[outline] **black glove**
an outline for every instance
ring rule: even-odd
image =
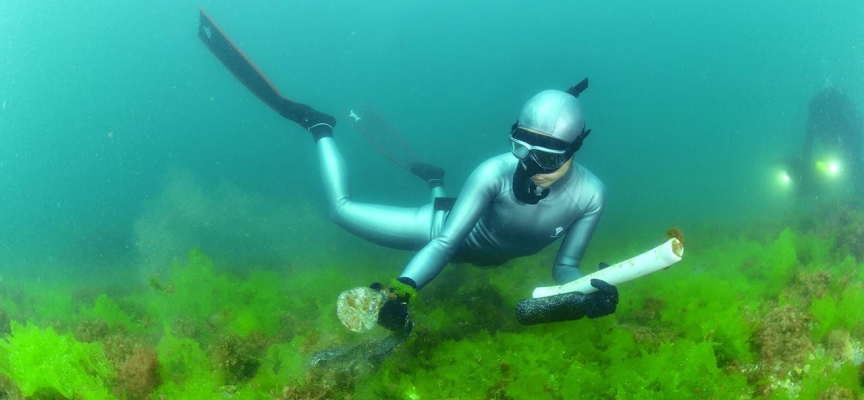
[[[412,292],[416,290],[416,284],[412,279],[405,277],[399,277],[395,286],[408,286],[408,288],[401,288],[397,287],[385,288],[379,283],[373,283],[370,288],[383,291],[388,299],[379,310],[377,322],[380,326],[384,327],[392,331],[398,335],[406,335],[410,334],[413,328],[413,323],[408,317],[408,304],[410,300]]]
[[[587,295],[579,292],[566,293],[547,297],[532,299],[525,299],[518,302],[516,310],[517,318],[522,325],[529,325],[544,323],[576,320],[584,317],[595,318],[611,314],[615,311],[618,301],[618,293],[617,288],[601,280],[593,279],[589,283],[599,291]]]
[[[609,315],[615,312],[619,299],[618,291],[616,287],[604,281],[597,279],[591,279],[590,284],[599,291],[592,293],[587,296],[588,298],[584,305],[584,311],[586,316],[591,319]]]

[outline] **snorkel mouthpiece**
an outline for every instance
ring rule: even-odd
[[[550,194],[550,189],[546,188],[544,189],[537,186],[531,179],[532,176],[544,173],[549,173],[544,170],[535,162],[530,158],[518,161],[515,170],[512,183],[512,189],[515,197],[520,201],[527,204],[536,204]]]

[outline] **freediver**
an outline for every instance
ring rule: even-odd
[[[444,197],[443,170],[426,165],[413,166],[412,172],[424,179],[432,190],[435,200],[416,209],[357,202],[350,197],[347,167],[333,137],[336,118],[285,98],[202,9],[198,37],[241,82],[270,107],[310,132],[316,144],[331,218],[341,227],[366,240],[393,248],[418,250],[396,280],[401,288],[385,288],[377,283],[371,287],[396,293],[380,308],[377,323],[399,334],[409,334],[413,325],[408,317],[408,293],[427,285],[451,261],[493,267],[513,258],[535,254],[559,238],[563,240],[552,268],[552,279],[561,284],[583,277],[579,266],[605,206],[605,186],[596,176],[572,159],[591,130],[586,130],[582,105],[577,97],[587,86],[587,79],[567,91],[545,90],[533,96],[525,103],[517,120],[509,130],[510,151],[482,162],[473,172],[455,199]],[[539,309],[516,316],[525,324],[598,317],[614,313],[618,302],[618,288],[599,280],[592,280],[590,284],[599,290],[590,294],[575,293],[557,310]]]
[[[467,263],[483,266],[499,265],[513,258],[535,254],[559,238],[564,238],[552,269],[552,276],[557,283],[562,284],[582,277],[579,265],[604,208],[605,188],[601,181],[584,167],[574,162],[573,157],[590,131],[584,129],[583,111],[579,100],[568,92],[546,89],[529,99],[509,133],[511,151],[491,158],[480,164],[470,176],[454,202],[442,197],[420,208],[402,208],[356,202],[350,198],[346,166],[331,133],[315,135],[331,217],[339,226],[371,242],[394,248],[418,250],[396,280],[412,288],[422,288],[441,272],[448,262]],[[594,318],[614,312],[618,297],[616,288],[601,281],[595,281],[598,292],[584,296],[581,313],[574,313],[575,318],[585,315]],[[384,304],[378,323],[395,331],[411,329],[407,317],[407,296]],[[429,180],[430,188],[443,194],[442,182]]]

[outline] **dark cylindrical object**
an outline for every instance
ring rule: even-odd
[[[518,321],[524,325],[530,325],[542,323],[556,322],[580,319],[585,316],[585,304],[589,296],[579,292],[575,292],[540,298],[534,298],[521,300],[517,305],[516,309]]]

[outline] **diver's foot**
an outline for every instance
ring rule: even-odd
[[[332,137],[336,121],[334,117],[328,114],[316,111],[306,106],[308,109],[299,119],[298,123],[311,133],[316,144],[322,137]]]
[[[410,171],[415,175],[427,182],[430,187],[441,186],[443,185],[443,180],[445,172],[442,168],[430,164],[422,163],[418,163],[410,166]]]

